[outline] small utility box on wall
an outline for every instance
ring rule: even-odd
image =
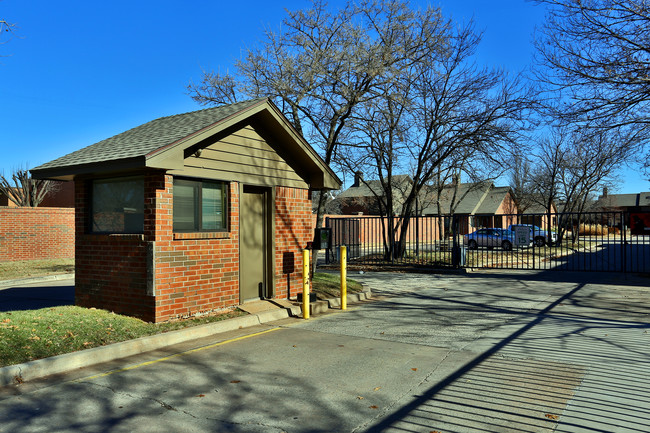
[[[331,236],[332,232],[331,228],[327,227],[321,228],[315,228],[315,234],[313,244],[313,250],[326,250],[330,249],[331,245]]]

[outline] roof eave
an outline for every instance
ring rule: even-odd
[[[144,157],[140,156],[110,161],[110,165],[106,162],[97,162],[86,164],[70,165],[62,167],[46,168],[37,168],[29,171],[34,179],[53,180],[67,181],[72,180],[77,176],[99,174],[97,173],[106,174],[137,170],[142,169],[146,167]]]

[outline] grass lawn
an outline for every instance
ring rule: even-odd
[[[220,314],[185,320],[155,324],[145,322],[135,318],[119,315],[108,311],[71,306],[64,306],[33,310],[24,310],[0,313],[0,367],[15,364],[142,337],[236,317],[248,314],[238,309],[228,310]],[[319,299],[323,299],[340,296],[340,275],[316,273],[313,282],[313,288]],[[361,292],[362,286],[354,280],[348,280],[348,292]],[[23,278],[27,275],[26,267],[17,266],[12,278]],[[51,264],[41,269],[54,269]]]
[[[52,260],[38,260],[22,261],[0,262],[0,280],[8,280],[44,276],[57,274],[70,273],[74,272],[74,259],[54,259]]]
[[[317,298],[322,300],[340,296],[340,285],[341,279],[340,274],[319,273],[315,273],[312,282],[312,289],[316,294]],[[362,285],[356,281],[350,279],[346,279],[347,283],[347,292],[349,293],[362,292]]]
[[[170,331],[245,315],[246,313],[237,309],[225,312],[222,314],[194,319],[156,324],[148,323],[135,318],[119,315],[105,310],[91,309],[73,306],[62,306],[35,310],[25,310],[0,313],[0,367],[76,351]]]

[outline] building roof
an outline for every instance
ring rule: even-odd
[[[360,183],[359,186],[353,186],[340,193],[337,197],[340,198],[347,198],[384,196],[384,192],[380,180],[368,180]],[[396,199],[401,199],[410,192],[410,186],[412,183],[412,179],[407,175],[394,175],[392,179],[393,194]]]
[[[506,198],[510,191],[510,187],[492,187],[487,193],[478,207],[475,214],[496,214]],[[505,209],[505,213],[516,213],[516,209]]]
[[[461,183],[457,186],[453,184],[446,185],[440,194],[440,203],[443,214],[450,214],[452,205],[455,204],[454,213],[471,215],[480,214],[492,214],[496,212],[509,191],[509,187],[495,187],[491,182],[479,182],[475,183]],[[438,208],[436,203],[438,199],[436,189],[432,187],[427,189],[421,199],[424,208],[422,213],[430,215],[434,215],[438,214]]]
[[[62,180],[71,180],[75,175],[142,168],[176,169],[184,158],[184,150],[196,145],[206,138],[253,118],[265,123],[269,130],[280,138],[278,141],[289,147],[288,151],[312,174],[312,188],[336,189],[340,187],[341,181],[268,98],[259,98],[227,105],[159,118],[121,133],[39,166],[31,170],[34,178],[50,178]]]
[[[650,206],[650,192],[643,192],[636,194],[607,194],[609,195],[598,197],[597,206],[604,208],[615,208],[638,207],[643,207]]]

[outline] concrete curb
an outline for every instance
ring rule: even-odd
[[[303,314],[300,306],[294,306],[288,307],[279,303],[275,304],[282,308],[213,323],[191,327],[169,332],[75,352],[55,356],[0,368],[0,387],[32,380],[130,356],[159,349],[168,346],[210,336],[216,334],[253,326],[290,317],[299,317]],[[311,314],[316,314],[326,312],[328,308],[340,308],[340,298],[326,300],[310,304]],[[370,288],[362,282],[363,292],[349,294],[347,298],[349,303],[370,299],[372,295]],[[42,280],[51,281],[55,279]]]
[[[312,315],[325,313],[330,309],[339,309],[341,305],[341,298],[330,298],[330,299],[318,301],[310,303],[310,314]],[[347,294],[347,300],[348,304],[362,301],[370,299],[372,297],[372,293],[370,287],[361,281],[362,288],[363,286],[362,292]],[[302,306],[299,306],[300,310],[300,316],[302,313]]]
[[[272,321],[288,318],[289,312],[283,309],[279,309],[260,313],[183,329],[94,348],[0,368],[0,386],[15,384],[69,371],[162,348],[167,346],[205,337],[215,334],[253,326]]]
[[[75,275],[74,273],[68,273],[66,274],[60,274],[44,276],[27,278],[18,279],[10,280],[0,280],[0,289],[23,285],[43,282],[64,280],[67,279],[74,279]]]
[[[361,283],[363,287],[363,291],[361,292],[349,294],[347,296],[347,300],[348,304],[351,303],[358,302],[370,299],[372,295],[371,289],[365,283]],[[329,308],[340,308],[341,304],[341,298],[333,298],[327,300]]]

